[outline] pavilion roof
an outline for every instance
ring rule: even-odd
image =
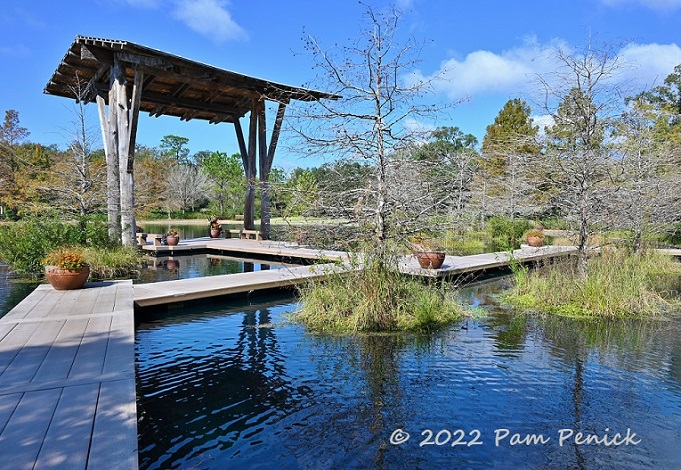
[[[127,80],[133,81],[135,68],[145,71],[139,110],[149,112],[151,116],[169,115],[179,117],[183,120],[198,119],[206,120],[212,123],[233,122],[253,109],[253,98],[283,102],[293,100],[312,101],[323,99],[339,99],[338,95],[278,83],[233,72],[126,41],[77,36],[45,88],[44,93],[78,99],[75,83],[81,83],[81,99],[87,102],[94,101],[99,92],[107,102],[111,67],[115,58],[125,64]]]

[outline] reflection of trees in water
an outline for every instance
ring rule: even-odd
[[[594,428],[594,410],[589,410],[589,403],[598,400],[613,401],[624,407],[599,409],[597,413],[607,417],[614,411],[618,411],[618,419],[626,420],[627,404],[631,404],[630,408],[635,409],[638,394],[632,388],[632,384],[623,377],[617,379],[620,383],[613,384],[610,394],[616,390],[622,394],[617,397],[600,396],[607,392],[598,390],[604,386],[594,383],[598,376],[589,365],[596,362],[635,374],[657,373],[665,370],[669,361],[669,338],[666,338],[665,330],[669,325],[669,321],[657,320],[617,320],[613,321],[568,319],[557,317],[546,317],[538,322],[540,327],[550,346],[549,353],[563,364],[573,369],[573,375],[571,392],[572,412],[572,429],[591,432],[603,430]],[[587,463],[583,448],[573,442],[577,468],[587,468]]]
[[[236,340],[223,339],[225,343],[232,342],[232,346],[222,346],[221,334],[210,338],[199,338],[193,343],[191,337],[177,345],[176,356],[161,358],[165,363],[156,368],[154,362],[155,351],[148,351],[140,363],[149,365],[149,370],[138,370],[138,392],[140,451],[140,466],[155,465],[160,467],[169,466],[169,460],[181,459],[187,462],[213,457],[212,453],[219,454],[232,447],[242,437],[244,432],[257,433],[254,423],[263,423],[275,419],[279,415],[287,415],[300,408],[302,399],[309,393],[306,389],[293,389],[286,374],[285,365],[271,322],[269,308],[246,311]]]

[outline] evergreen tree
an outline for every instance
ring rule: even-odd
[[[500,176],[505,174],[508,163],[508,156],[515,154],[537,154],[539,150],[535,140],[538,132],[538,126],[533,125],[530,115],[531,109],[524,101],[516,98],[506,102],[504,106],[495,118],[494,123],[487,126],[482,145],[483,166],[487,174],[491,176]]]

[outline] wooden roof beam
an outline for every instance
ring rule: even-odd
[[[205,103],[198,101],[191,100],[183,98],[169,96],[165,94],[146,92],[143,96],[143,101],[161,105],[183,107],[191,110],[195,110],[201,112],[207,112],[219,114],[234,114],[243,116],[248,110],[212,103]]]

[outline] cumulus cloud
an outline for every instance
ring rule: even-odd
[[[227,2],[223,0],[180,0],[175,3],[172,14],[175,18],[184,23],[191,29],[198,33],[210,38],[217,42],[224,42],[230,40],[246,39],[247,35],[245,31],[233,20],[230,13],[227,9]]]
[[[247,38],[247,34],[243,28],[236,23],[229,12],[227,0],[172,0],[166,4],[159,0],[125,0],[127,4],[135,8],[150,9],[159,9],[163,6],[169,5],[168,10],[172,17],[183,23],[194,31],[219,43],[231,40],[239,40]]]
[[[639,86],[646,87],[661,84],[664,80],[673,70],[676,65],[681,64],[681,48],[676,44],[672,44],[664,45],[652,43],[653,44],[631,44],[626,46],[620,51],[619,56],[622,61],[630,66],[626,72],[630,77],[631,81]]]
[[[515,96],[532,94],[541,87],[536,80],[540,76],[546,78],[560,66],[555,59],[557,49],[567,53],[575,53],[568,45],[561,41],[556,40],[546,44],[538,44],[531,38],[523,45],[498,53],[481,50],[472,52],[462,58],[447,59],[436,72],[429,76],[425,76],[418,71],[411,75],[408,80],[431,80],[436,90],[447,95],[452,100],[484,94],[499,93]],[[639,87],[645,87],[660,83],[681,61],[681,48],[675,44],[629,44],[618,52],[618,59],[624,65],[617,79],[627,81]]]
[[[604,4],[612,7],[616,7],[625,4],[637,4],[644,7],[659,11],[670,11],[678,9],[681,9],[681,0],[601,0]]]
[[[431,80],[437,90],[447,94],[450,99],[460,99],[477,94],[490,92],[513,93],[525,92],[535,86],[536,76],[551,70],[555,65],[550,52],[561,46],[564,51],[568,47],[560,42],[543,45],[539,45],[532,37],[521,46],[499,53],[481,50],[471,52],[462,59],[452,58],[443,62],[439,70],[428,78],[417,72],[411,79]]]

